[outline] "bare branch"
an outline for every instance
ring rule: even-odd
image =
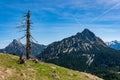
[[[17,40],[19,41],[25,37],[27,35],[25,35],[19,39]]]
[[[34,41],[38,43],[38,42],[35,38],[31,36],[31,37]]]
[[[17,31],[20,32],[26,32],[26,30],[19,30],[21,31]]]

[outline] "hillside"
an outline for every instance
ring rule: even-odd
[[[29,60],[26,65],[20,65],[17,63],[18,57],[16,56],[6,54],[2,54],[1,52],[0,57],[0,80],[101,80],[101,79],[97,77],[90,74],[85,73],[71,70],[61,67],[51,64],[41,62],[39,63],[35,63]]]
[[[96,36],[93,32],[88,29],[84,29],[82,32],[78,32],[77,34],[56,42],[51,43],[38,57],[38,59],[40,59],[46,62],[52,63],[57,65],[65,67],[71,69],[75,70],[88,72],[96,75],[103,78],[103,79],[108,80],[120,80],[120,73],[119,75],[120,69],[120,51],[116,50],[113,49],[108,47],[102,39]],[[115,74],[113,75],[111,77],[111,74]]]

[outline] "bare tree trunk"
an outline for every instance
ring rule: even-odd
[[[26,37],[26,56],[28,60],[30,58],[31,50],[31,42],[30,38],[31,40],[30,27],[30,11],[28,11],[27,15],[27,19],[26,20],[27,24]]]

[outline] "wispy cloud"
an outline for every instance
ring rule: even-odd
[[[118,3],[117,3],[113,6],[106,10],[100,15],[96,17],[96,18],[91,21],[92,22],[96,21],[97,20],[98,20],[104,16],[112,10],[119,6],[120,6],[120,2]]]
[[[21,22],[23,17],[23,14],[24,16],[29,8],[31,11],[31,15],[32,22],[35,24],[31,24],[34,26],[32,31],[34,36],[36,36],[41,42],[46,43],[46,42],[49,43],[57,39],[65,38],[67,34],[68,35],[71,35],[83,30],[83,28],[89,28],[95,32],[98,36],[103,37],[108,39],[110,38],[107,38],[111,36],[107,35],[113,33],[114,35],[119,34],[119,31],[116,29],[120,29],[119,27],[120,23],[119,24],[120,18],[119,19],[120,7],[120,0],[53,0],[55,1],[47,0],[10,0],[12,1],[6,0],[2,0],[0,3],[0,16],[0,29],[3,31],[0,31],[0,35],[1,33],[7,35],[9,35],[10,36],[3,39],[5,40],[9,40],[16,37],[20,33],[16,34],[13,32],[10,34],[11,31],[15,31],[17,32],[17,29],[15,29],[17,23]],[[51,36],[55,36],[55,38],[52,38],[51,40]],[[2,39],[4,37],[3,35]],[[49,40],[51,41],[46,41]],[[59,33],[59,37],[58,35]]]

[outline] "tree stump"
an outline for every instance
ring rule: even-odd
[[[19,64],[25,64],[26,62],[26,58],[23,54],[22,52],[18,61]]]

